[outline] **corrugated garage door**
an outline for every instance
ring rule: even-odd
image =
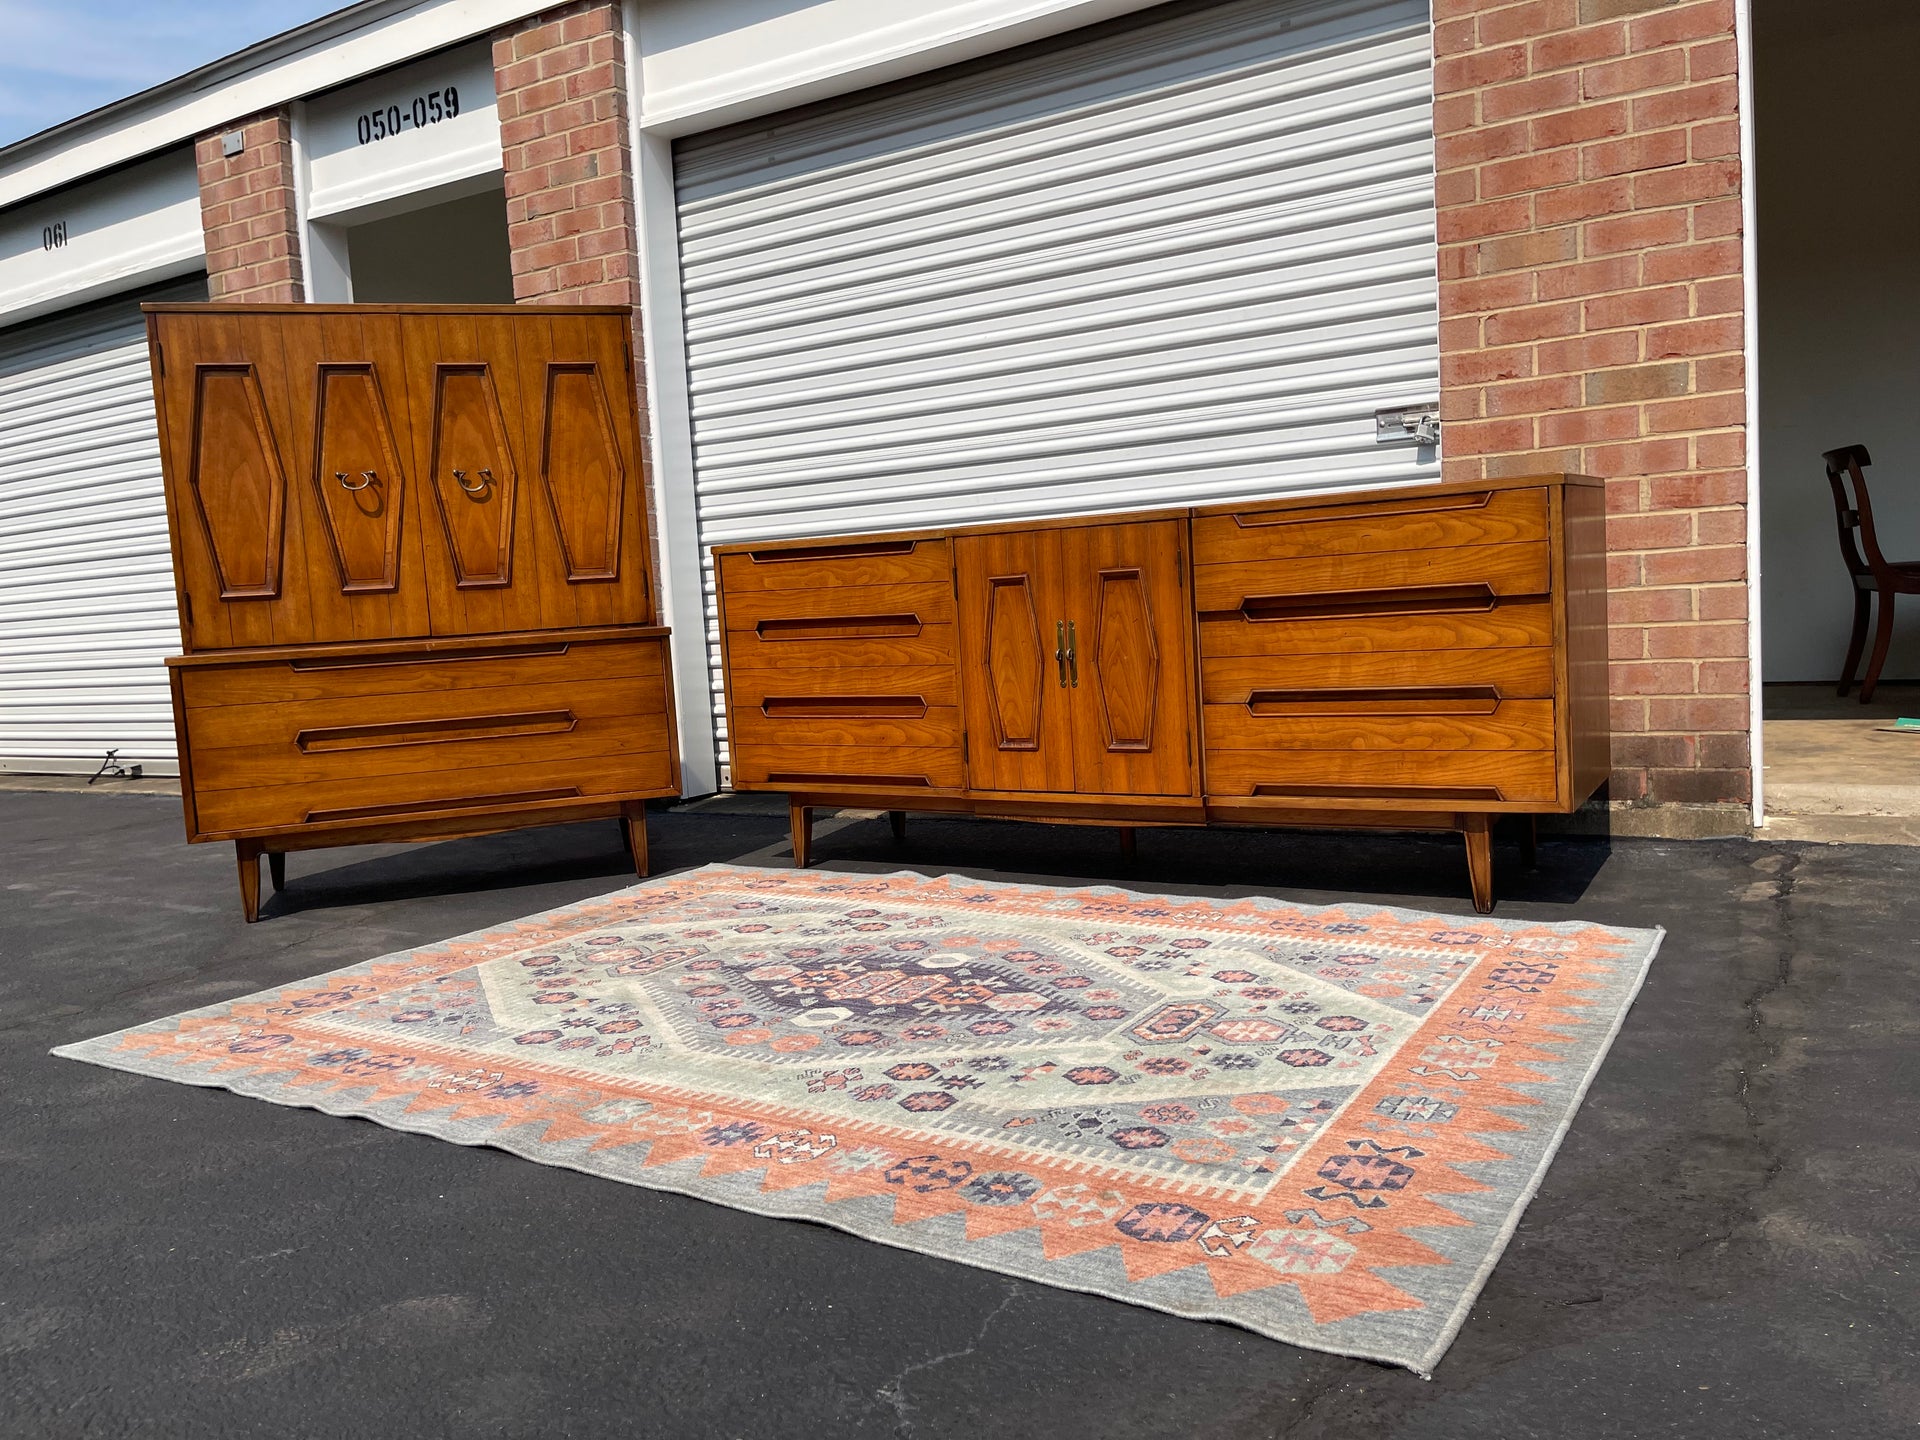
[[[203,278],[0,332],[0,771],[92,773],[109,747],[156,774],[178,771],[164,657],[179,647],[156,424],[140,300],[207,298]]]
[[[1041,516],[1439,478],[1435,452],[1376,443],[1375,408],[1438,398],[1429,21],[1425,0],[1242,1],[1155,9],[1126,24],[679,143],[675,158],[702,547],[730,541]]]

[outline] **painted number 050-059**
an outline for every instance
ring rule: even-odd
[[[357,116],[358,143],[364,145],[399,134],[408,129],[419,129],[457,116],[461,111],[457,86],[448,87],[413,97],[408,105],[393,104]]]

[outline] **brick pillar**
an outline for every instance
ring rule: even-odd
[[[196,140],[196,155],[210,295],[214,301],[295,302],[304,299],[289,115],[283,109],[224,126]],[[231,158],[224,155],[223,137],[236,132],[243,134],[243,149]]]
[[[495,37],[493,49],[504,159],[515,299],[639,306],[633,170],[630,156],[625,66],[617,2],[589,0],[543,13]]]
[[[1750,798],[1741,190],[1733,0],[1434,0],[1435,90],[1441,289],[1441,354],[1446,478],[1457,481],[1565,469],[1608,480],[1615,800],[1672,804],[1742,804]]]
[[[635,168],[631,151],[626,67],[619,0],[581,0],[540,14],[494,34],[493,57],[503,152],[512,275],[516,301],[632,306],[635,357],[645,357],[641,327]],[[660,605],[660,522],[649,461],[643,468],[656,606]],[[644,364],[635,365],[643,447],[648,436]]]

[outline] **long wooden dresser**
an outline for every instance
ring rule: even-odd
[[[1492,818],[1576,810],[1608,776],[1604,488],[1587,477],[1546,476],[1127,515],[716,547],[733,787],[789,793],[796,864],[808,863],[814,807],[848,806],[930,811],[1122,826],[1207,824],[1457,830],[1464,835],[1475,907],[1492,908]]]
[[[373,841],[430,839],[592,818],[621,818],[639,873],[646,874],[645,798],[679,793],[666,630],[654,623],[629,312],[619,308],[152,305],[146,306],[184,654],[169,659],[189,840],[235,842],[245,917],[258,918],[260,854],[280,888],[287,851]]]

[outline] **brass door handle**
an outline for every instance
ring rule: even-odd
[[[1056,620],[1056,644],[1055,655],[1060,687],[1065,689],[1068,683],[1067,674],[1065,630],[1065,622]]]
[[[345,472],[335,472],[335,477],[342,487],[350,492],[357,492],[365,490],[375,483],[377,478],[375,472],[368,470],[361,472],[364,478],[360,484],[349,483]]]
[[[1077,689],[1079,682],[1077,659],[1077,639],[1075,622],[1070,620],[1066,622],[1067,646],[1066,656],[1071,677],[1071,686]]]

